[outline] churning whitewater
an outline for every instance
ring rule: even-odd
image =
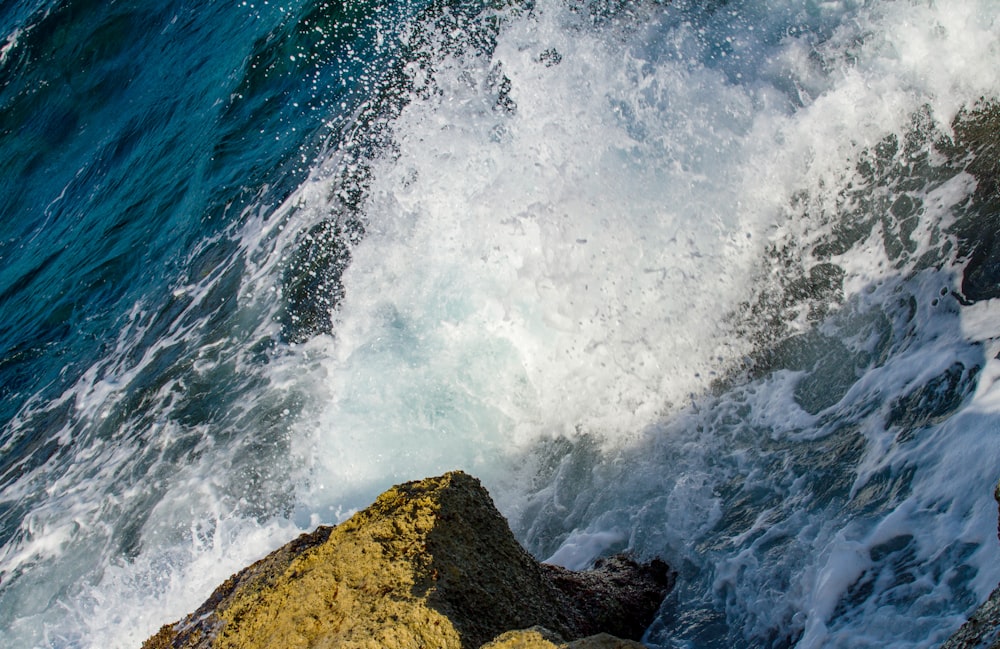
[[[1000,6],[990,0],[695,2],[382,3],[242,2],[226,6],[37,0],[0,9],[0,88],[4,214],[0,256],[0,622],[6,647],[136,647],[156,629],[194,609],[227,576],[314,525],[340,522],[392,484],[460,468],[482,478],[525,547],[538,557],[576,569],[614,551],[664,558],[681,576],[644,641],[651,647],[934,647],[1000,582],[993,487],[1000,476],[1000,274],[991,263],[996,207],[975,161],[998,124]]]

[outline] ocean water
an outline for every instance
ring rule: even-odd
[[[645,636],[650,647],[934,647],[1000,582],[994,485],[1000,476],[1000,255],[997,187],[1000,5],[990,0],[883,0],[419,2],[13,0],[0,6],[0,624],[2,647],[130,647],[197,607],[227,576],[307,529],[342,520],[394,483],[460,468],[481,477],[524,545],[538,557],[577,569],[612,551],[662,557],[679,570],[678,586]]]

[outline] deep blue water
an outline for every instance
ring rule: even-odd
[[[393,483],[460,467],[482,477],[526,547],[540,557],[578,568],[612,550],[663,557],[681,571],[679,586],[646,636],[651,647],[935,646],[1000,579],[993,490],[1000,464],[997,324],[995,111],[990,102],[1000,94],[999,10],[988,1],[962,0],[945,7],[908,2],[310,3],[7,2],[0,9],[0,522],[0,645],[14,647],[137,646],[161,625],[191,611],[229,574],[317,523],[336,523]]]

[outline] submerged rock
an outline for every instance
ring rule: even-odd
[[[1000,584],[989,597],[949,639],[942,645],[941,649],[1000,649]],[[1000,484],[998,484],[994,494],[995,498],[1000,506]],[[998,518],[998,539],[1000,539],[1000,518]]]
[[[954,141],[942,148],[977,180],[971,201],[967,206],[968,214],[959,218],[951,229],[957,236],[958,258],[965,260],[961,284],[961,296],[964,301],[973,302],[1000,297],[1000,104],[994,101],[983,101],[961,112],[953,123]]]
[[[662,561],[643,566],[623,557],[609,559],[592,572],[576,573],[538,563],[518,544],[484,488],[472,477],[457,471],[440,477],[399,485],[382,494],[373,505],[336,527],[322,527],[297,539],[230,578],[195,612],[173,625],[165,626],[142,646],[146,649],[283,647],[287,649],[313,647],[478,648],[488,642],[508,642],[497,647],[567,646],[562,643],[609,631],[638,640],[675,578]],[[631,647],[615,638],[596,639],[606,644],[567,645],[577,647]],[[530,627],[552,629],[548,638]],[[504,639],[497,636],[521,629],[528,629]],[[539,640],[550,645],[525,644]]]
[[[313,336],[324,333],[331,333],[333,325],[332,312],[344,297],[343,274],[351,260],[351,244],[361,237],[362,227],[346,227],[334,220],[323,220],[302,236],[283,277],[284,310],[280,317],[283,337],[290,342],[303,342]]]

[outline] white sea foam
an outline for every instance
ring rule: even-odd
[[[809,412],[796,395],[806,370],[783,368],[719,395],[709,388],[755,350],[724,319],[774,278],[761,272],[767,244],[787,244],[807,266],[810,245],[828,233],[840,190],[856,178],[858,158],[889,134],[904,132],[915,113],[927,109],[943,130],[963,105],[1000,93],[995,4],[971,0],[946,3],[776,3],[702,11],[692,7],[645,7],[642,20],[622,14],[604,23],[553,1],[507,19],[493,54],[449,54],[437,64],[435,94],[415,98],[391,125],[397,150],[373,161],[364,240],[354,248],[333,336],[320,336],[271,356],[259,399],[307,403],[282,421],[292,461],[275,460],[270,480],[288,486],[294,518],[276,510],[255,516],[240,495],[243,462],[257,440],[233,429],[253,422],[253,404],[234,404],[227,437],[200,436],[187,464],[168,476],[150,470],[151,482],[128,481],[136,455],[152,440],[167,454],[188,431],[165,414],[198,396],[176,377],[152,390],[151,437],[104,440],[67,420],[57,439],[76,446],[70,467],[38,466],[4,494],[15,501],[42,487],[50,491],[0,557],[5,575],[33,571],[41,577],[24,594],[13,636],[37,646],[134,646],[163,623],[192,610],[230,573],[316,522],[334,523],[393,482],[462,467],[483,477],[531,550],[567,565],[582,567],[600,553],[628,548],[643,556],[661,555],[684,570],[678,598],[721,616],[735,642],[760,642],[777,628],[800,633],[799,646],[930,646],[959,620],[947,602],[965,587],[981,598],[1000,578],[994,552],[995,514],[989,488],[998,458],[996,349],[969,344],[995,339],[993,303],[965,309],[918,304],[913,347],[864,368],[834,403]],[[156,321],[138,305],[114,352],[57,403],[31,405],[40,410],[72,403],[74,422],[102,420],[173,346],[204,335],[202,306],[222,272],[176,285],[174,299],[189,300],[159,339],[135,359],[128,351]],[[276,213],[248,214],[241,244],[248,266],[239,297],[247,313],[274,310],[282,270],[298,234],[330,215],[330,179],[341,160],[333,153]],[[869,239],[833,259],[845,271],[844,302],[861,314],[875,311],[903,290],[922,296],[957,281],[946,273],[894,271],[875,231]],[[982,365],[977,392],[951,418],[923,423],[911,441],[883,425],[892,401],[941,375],[956,361]],[[935,247],[933,230],[974,187],[971,176],[962,175],[926,191],[914,258]],[[227,366],[249,373],[247,353],[212,337],[187,380]],[[861,499],[909,470],[912,476],[890,512],[867,510]],[[138,513],[141,546],[125,561],[106,527]],[[675,629],[654,626],[649,642],[672,646]],[[251,324],[253,341],[277,328],[267,319]],[[839,452],[855,463],[832,469],[822,459]],[[815,475],[840,485],[832,496],[812,483]],[[860,334],[844,344],[851,354],[872,343]],[[868,578],[874,583],[868,600],[850,590]],[[145,489],[158,495],[137,513]],[[955,575],[956,565],[978,570],[974,576]],[[67,558],[92,551],[91,564]],[[804,194],[812,210],[791,207]],[[56,615],[49,598],[64,597]]]
[[[19,28],[14,30],[8,35],[0,49],[0,66],[5,65],[10,52],[17,44],[19,38],[23,32],[23,30]]]
[[[701,567],[708,590],[687,589],[680,594],[721,608],[735,638],[760,640],[779,629],[801,634],[800,646],[934,643],[947,626],[941,602],[956,595],[951,586],[915,569],[917,587],[891,586],[914,572],[872,558],[913,536],[915,565],[953,562],[977,567],[973,590],[980,598],[999,576],[989,560],[993,510],[989,498],[992,417],[962,416],[924,430],[921,443],[906,447],[870,419],[857,419],[863,448],[857,467],[844,466],[844,497],[857,498],[875,482],[914,468],[910,490],[889,518],[811,505],[819,497],[806,488],[811,466],[770,468],[776,443],[794,458],[796,443],[824,442],[837,428],[803,409],[793,396],[801,374],[780,372],[729,404],[751,428],[729,424],[687,403],[748,349],[720,321],[749,290],[765,242],[787,242],[803,254],[830,223],[812,216],[835,214],[838,191],[854,180],[859,157],[889,135],[904,133],[914,114],[926,108],[945,131],[960,108],[1000,89],[992,64],[964,73],[968,60],[995,60],[995,9],[978,2],[945,8],[897,3],[863,6],[825,4],[815,19],[822,29],[768,40],[753,32],[779,26],[706,20],[716,35],[680,21],[648,22],[637,33],[590,31],[562,8],[546,4],[502,33],[493,59],[450,57],[438,69],[439,96],[412,103],[394,125],[399,152],[376,165],[367,211],[369,231],[344,279],[348,298],[337,313],[336,339],[315,341],[307,348],[321,405],[316,422],[303,422],[294,440],[311,471],[312,493],[300,492],[308,511],[334,506],[354,487],[367,494],[394,480],[461,466],[483,475],[533,548],[578,567],[598,553],[623,546]],[[956,357],[976,365],[978,352],[964,346],[972,329],[954,309],[940,313],[921,303],[921,351],[868,371],[822,414],[849,419],[880,398],[902,395],[946,370]],[[861,305],[890,299],[898,276],[875,238],[833,259],[845,270],[845,300]],[[972,191],[972,177],[961,175],[921,195],[926,209],[913,235],[919,255],[937,244],[932,226],[947,226],[952,208]],[[547,487],[539,460],[525,457],[559,436],[598,441],[598,464],[575,474],[564,461]],[[760,505],[753,523],[731,538],[713,538],[733,515],[718,494],[733,480],[787,504]],[[850,603],[851,588],[869,578],[913,604],[889,608],[877,597]],[[514,113],[495,109],[489,74],[508,76]],[[745,48],[746,62],[708,63],[714,40]],[[804,192],[818,209],[789,215],[789,205]],[[979,467],[960,482],[947,477],[959,462]],[[952,278],[931,274],[915,281],[950,285]],[[984,547],[961,557],[962,543]]]
[[[533,17],[515,21],[502,34],[492,60],[473,55],[446,58],[436,75],[440,94],[411,104],[393,125],[399,152],[375,166],[367,213],[369,230],[344,278],[348,298],[337,313],[337,338],[310,351],[331,395],[319,424],[307,423],[303,455],[316,458],[318,472],[350,481],[419,473],[457,462],[475,470],[479,462],[538,439],[582,431],[609,440],[625,438],[682,406],[749,349],[719,322],[747,294],[765,241],[816,229],[810,221],[787,222],[784,213],[794,194],[805,190],[826,201],[830,180],[847,183],[860,151],[906,126],[914,111],[928,103],[944,125],[967,99],[996,90],[996,74],[956,75],[974,42],[983,57],[993,52],[990,12],[971,4],[954,11],[891,4],[867,8],[824,5],[819,23],[832,25],[828,41],[810,49],[810,37],[757,40],[751,26],[716,25],[719,40],[768,51],[745,64],[693,64],[683,55],[713,39],[680,22],[654,20],[616,38],[581,27],[580,17],[555,4],[541,4]],[[849,295],[886,271],[868,261],[845,258]],[[792,115],[772,81],[790,77],[814,96]],[[510,81],[511,116],[498,109],[489,78],[502,72]],[[943,54],[942,40],[964,26],[962,51]],[[970,186],[968,177],[945,198],[942,210]],[[814,51],[833,69],[821,74]],[[765,59],[765,72],[751,66]]]
[[[753,97],[718,71],[681,62],[649,65],[626,45],[569,24],[579,19],[554,5],[504,31],[491,61],[474,54],[444,60],[438,78],[441,96],[413,102],[393,124],[399,153],[374,165],[366,235],[343,279],[348,297],[337,313],[336,339],[319,352],[329,404],[303,440],[303,455],[316,458],[316,472],[334,482],[420,474],[458,464],[479,473],[493,471],[499,457],[542,438],[586,432],[610,441],[627,436],[683,405],[747,347],[728,336],[717,317],[742,296],[766,228],[775,215],[746,202],[740,191],[740,170],[758,143],[744,139],[754,120]],[[512,114],[498,107],[489,79],[501,73],[510,79]]]

